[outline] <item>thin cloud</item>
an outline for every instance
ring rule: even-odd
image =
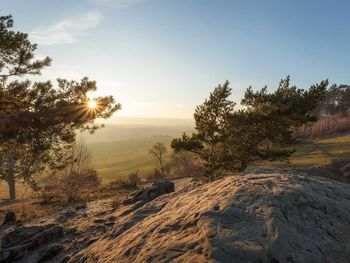
[[[124,8],[137,3],[141,1],[142,0],[87,0],[97,5],[106,7],[115,8]]]
[[[36,29],[30,33],[33,42],[43,45],[62,44],[73,43],[77,42],[79,37],[85,34],[88,30],[97,26],[101,21],[103,17],[100,12],[94,11],[96,12],[90,12],[80,16],[71,18],[67,18],[49,27],[41,27]]]

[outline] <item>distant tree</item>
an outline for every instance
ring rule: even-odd
[[[227,98],[232,94],[227,81],[223,86],[219,85],[210,95],[209,99],[197,108],[194,114],[197,132],[190,136],[185,134],[181,137],[173,140],[171,146],[176,152],[182,150],[190,151],[196,154],[204,161],[206,169],[204,177],[208,180],[213,180],[223,175],[228,171],[242,171],[246,169],[250,162],[258,160],[285,160],[295,151],[286,147],[294,143],[293,130],[303,124],[317,120],[311,113],[324,98],[328,82],[323,80],[320,84],[312,85],[309,90],[303,90],[291,85],[289,77],[281,81],[276,91],[268,94],[266,87],[254,93],[251,87],[247,89],[241,103],[242,109],[234,110],[235,104]]]
[[[162,176],[165,176],[166,172],[166,165],[164,160],[164,156],[167,150],[165,145],[163,143],[159,142],[158,141],[149,151],[149,153],[155,157],[159,163],[159,169]]]
[[[334,115],[338,114],[343,115],[347,115],[349,110],[350,110],[350,85],[336,85],[334,84],[326,91],[325,98],[319,106],[314,111],[317,116],[328,115]]]
[[[58,199],[63,199],[70,202],[87,195],[97,190],[101,182],[101,178],[98,177],[96,171],[93,166],[92,161],[91,152],[88,147],[83,141],[71,143],[65,154],[69,157],[65,161],[65,168],[59,171],[55,171],[46,179],[46,183],[42,191],[47,195],[52,196]]]
[[[114,102],[113,96],[109,96],[96,98],[97,108],[88,108],[87,92],[96,90],[96,82],[83,78],[80,82],[58,79],[58,86],[54,87],[50,81],[32,83],[24,77],[40,74],[43,68],[50,65],[51,61],[49,57],[42,59],[34,59],[34,55],[37,45],[30,42],[27,34],[13,31],[13,20],[11,16],[0,16],[0,178],[8,183],[10,199],[16,199],[15,181],[25,182],[35,187],[35,176],[49,166],[53,168],[57,165],[61,165],[65,157],[64,152],[69,145],[75,141],[75,133],[79,130],[87,130],[91,132],[103,126],[94,124],[95,118],[109,118],[121,105]]]

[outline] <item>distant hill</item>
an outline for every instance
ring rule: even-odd
[[[149,138],[156,136],[158,137],[163,136],[172,137],[176,137],[180,135],[184,132],[191,133],[194,131],[194,125],[192,120],[183,119],[169,119],[147,118],[149,119],[133,118],[128,119],[126,118],[122,118],[116,123],[107,123],[105,127],[97,131],[92,135],[84,132],[81,136],[89,143],[97,142],[116,141],[129,140]]]
[[[94,163],[99,174],[103,179],[104,183],[120,178],[124,178],[129,174],[138,170],[143,175],[150,172],[157,166],[157,161],[147,152],[156,142],[163,142],[168,148],[168,153],[171,153],[170,143],[173,138],[180,136],[183,132],[192,133],[194,130],[192,120],[170,119],[161,119],[121,118],[117,124],[108,124],[102,129],[98,130],[92,135],[88,133],[83,133],[80,135],[91,147],[94,158]]]

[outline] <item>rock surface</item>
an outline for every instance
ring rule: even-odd
[[[119,211],[115,215],[119,220],[113,228],[90,246],[80,252],[77,258],[86,262],[258,262],[276,263],[281,262],[348,262],[350,255],[350,189],[349,185],[318,177],[274,173],[270,174],[249,175],[242,177],[234,176],[195,188],[161,197],[125,215]]]
[[[127,262],[244,262],[268,263],[349,262],[350,254],[350,185],[319,177],[309,176],[294,172],[265,171],[269,173],[250,174],[242,176],[231,176],[212,183],[201,185],[189,183],[175,192],[161,195],[151,201],[136,200],[113,210],[111,201],[101,200],[88,203],[84,209],[78,209],[73,216],[65,217],[69,210],[47,217],[45,223],[22,226],[11,225],[0,229],[1,244],[0,253],[0,262]],[[142,191],[132,197],[143,196]]]
[[[16,213],[12,211],[10,211],[6,213],[5,216],[4,220],[2,224],[3,225],[14,223],[16,220]]]
[[[21,226],[14,229],[6,232],[1,239],[0,262],[13,262],[29,254],[33,251],[40,249],[42,256],[39,258],[49,259],[58,253],[54,254],[52,249],[47,249],[46,245],[63,237],[63,227],[59,225],[51,224],[45,225]]]
[[[161,195],[173,192],[175,191],[174,183],[170,181],[159,181],[151,184],[137,191],[128,199],[123,202],[125,204],[130,204],[135,203],[139,201],[149,202],[150,201]]]

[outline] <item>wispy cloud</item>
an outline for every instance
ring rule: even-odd
[[[97,11],[93,11],[95,12],[90,12],[77,17],[67,18],[62,20],[51,26],[47,27],[41,27],[36,29],[29,34],[34,42],[43,45],[61,44],[68,43],[73,43],[77,42],[78,38],[86,33],[90,29],[96,27],[101,21],[103,17],[101,13]]]
[[[143,0],[87,0],[97,5],[102,6],[113,8],[124,8],[134,4]]]

